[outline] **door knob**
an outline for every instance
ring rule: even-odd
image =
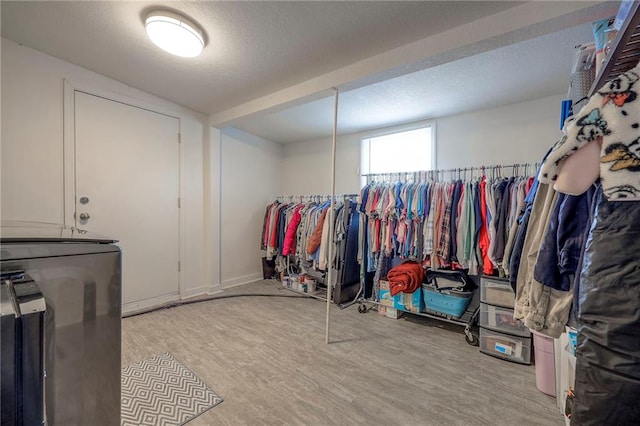
[[[80,220],[81,220],[85,221],[90,219],[90,215],[86,212],[81,212],[79,216]]]

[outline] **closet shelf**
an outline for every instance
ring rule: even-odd
[[[615,40],[611,55],[598,74],[589,92],[589,96],[592,95],[608,81],[613,79],[636,66],[640,59],[640,15],[639,11],[640,1],[634,1],[624,22]]]

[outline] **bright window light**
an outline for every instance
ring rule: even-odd
[[[202,51],[205,44],[202,30],[200,30],[196,24],[177,14],[166,11],[154,11],[149,13],[145,21],[146,32],[152,42],[162,49],[172,54],[183,57],[197,57]]]
[[[433,137],[432,126],[370,138],[362,140],[361,153],[361,174],[368,174],[421,171],[435,168],[433,153]]]

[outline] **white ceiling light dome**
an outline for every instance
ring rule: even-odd
[[[172,54],[183,57],[195,57],[201,54],[205,44],[203,32],[197,24],[190,20],[176,13],[164,10],[153,10],[146,15],[145,22],[146,32],[152,42],[162,49]]]

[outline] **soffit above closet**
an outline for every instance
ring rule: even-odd
[[[412,122],[459,114],[476,110],[500,106],[567,93],[575,46],[593,39],[591,24],[578,26],[472,56],[342,93],[339,97],[338,134],[347,134]],[[334,96],[329,96],[319,100],[299,105],[277,112],[244,118],[234,122],[232,126],[269,140],[286,144],[332,136],[334,113]]]

